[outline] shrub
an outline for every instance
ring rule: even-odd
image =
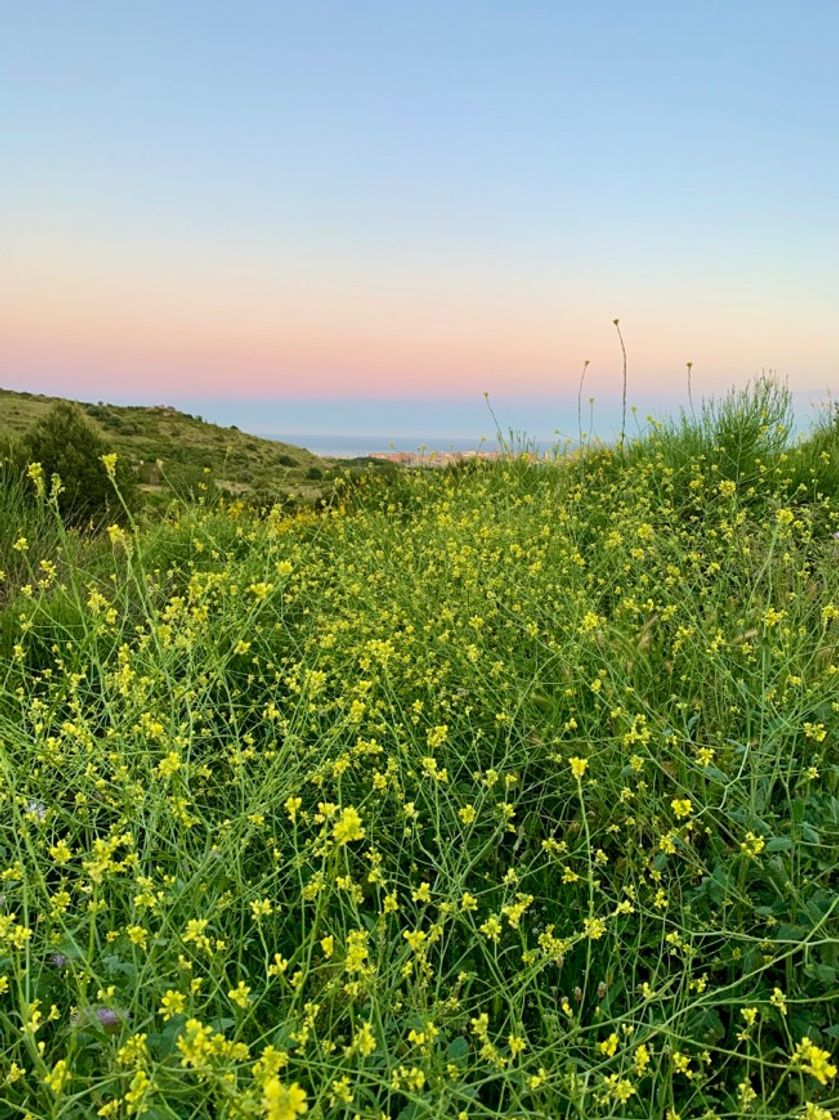
[[[22,438],[19,449],[19,457],[26,462],[40,463],[46,480],[57,474],[61,481],[61,490],[58,496],[59,509],[68,525],[100,523],[107,519],[119,519],[124,510],[101,459],[110,448],[87,419],[79,406],[71,402],[60,401]],[[123,499],[129,504],[134,493],[133,477],[123,463],[117,461],[116,481]]]

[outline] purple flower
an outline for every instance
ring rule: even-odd
[[[75,1027],[83,1027],[90,1025],[97,1024],[109,1034],[116,1032],[127,1017],[126,1013],[107,1007],[101,1006],[94,1008],[89,1008],[82,1012],[74,1015],[71,1019],[71,1024]]]

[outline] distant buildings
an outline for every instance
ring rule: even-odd
[[[509,454],[502,451],[477,449],[444,451],[434,450],[424,450],[420,448],[416,451],[372,452],[369,457],[373,459],[389,461],[405,467],[443,467],[471,460],[495,461]],[[524,457],[531,461],[538,461],[542,456],[532,451],[517,453],[515,457]]]

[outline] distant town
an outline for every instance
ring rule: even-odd
[[[442,451],[421,449],[413,451],[372,452],[369,457],[373,459],[389,461],[407,467],[447,466],[467,460],[477,459],[491,461],[499,460],[505,452],[498,450],[471,449]],[[535,461],[539,456],[532,452],[528,452],[526,457]]]

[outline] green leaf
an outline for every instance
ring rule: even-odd
[[[447,1048],[447,1060],[460,1064],[465,1062],[469,1053],[469,1045],[467,1040],[462,1036],[456,1036],[449,1044]]]
[[[818,981],[826,986],[835,985],[839,977],[839,970],[831,966],[814,962],[810,962],[804,966],[804,973],[809,977]]]

